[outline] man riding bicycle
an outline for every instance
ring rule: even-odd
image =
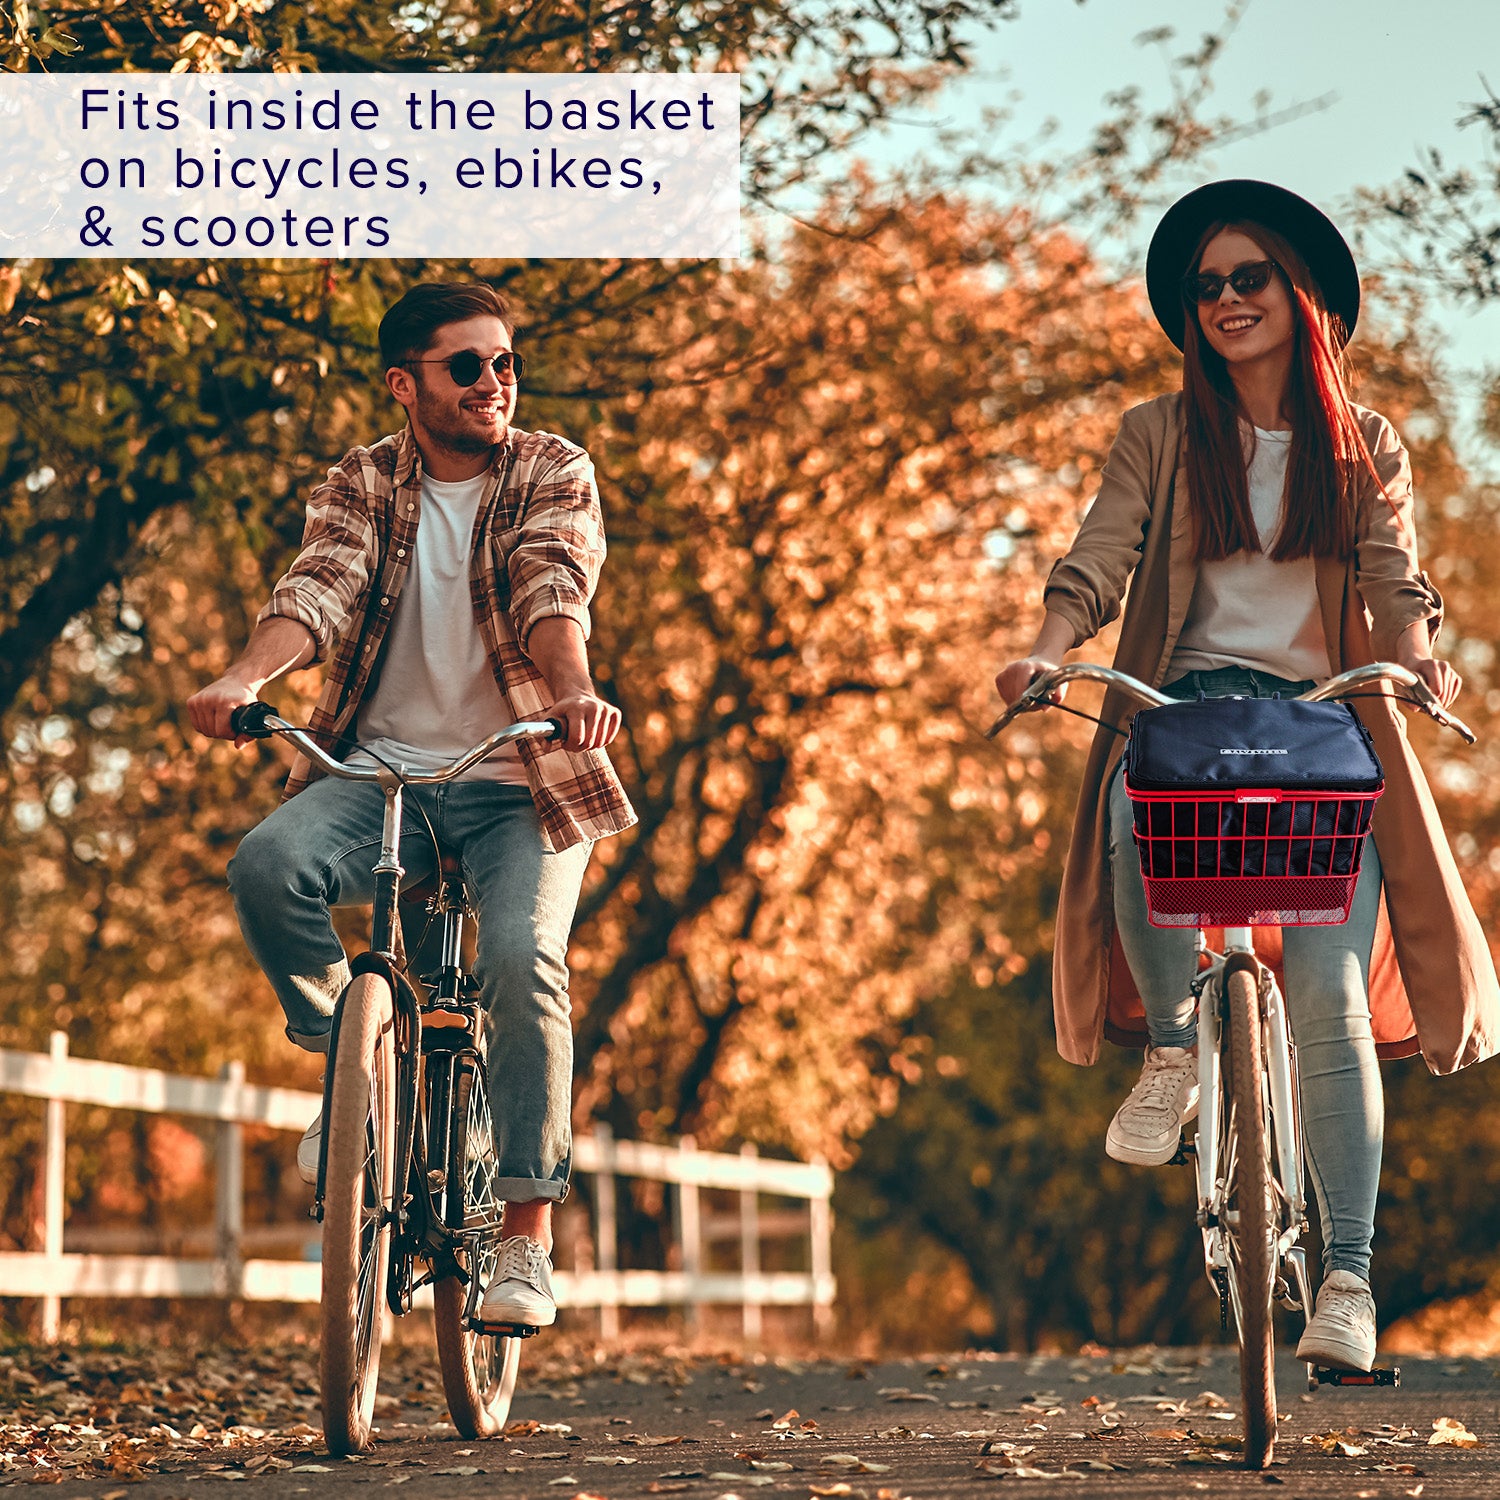
[[[571,1160],[572,1041],[565,952],[592,840],[627,829],[636,819],[603,748],[619,731],[620,711],[595,694],[587,659],[588,611],[606,550],[598,494],[587,452],[558,436],[511,427],[522,369],[505,300],[482,282],[413,286],[383,316],[378,337],[387,388],[408,415],[404,430],[348,452],[310,497],[302,549],[262,609],[243,656],[187,703],[195,728],[211,737],[234,738],[229,716],[286,671],[332,660],[311,727],[333,754],[353,762],[432,770],[510,723],[552,717],[564,727],[559,747],[521,742],[500,751],[452,784],[408,788],[445,846],[456,851],[478,915],[476,972],[488,1021],[491,1091],[506,1240],[477,1316],[485,1323],[548,1327],[557,1316],[550,1280],[551,1207],[566,1196]],[[377,784],[322,778],[299,756],[280,807],[244,838],[228,875],[244,938],[280,998],[292,1042],[325,1053],[334,1009],[351,973],[328,908],[370,903],[385,800]],[[409,875],[421,879],[435,857],[420,823],[409,824]],[[322,1114],[298,1145],[298,1171],[316,1182]]]

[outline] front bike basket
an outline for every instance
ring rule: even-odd
[[[1359,875],[1363,847],[1384,782],[1368,732],[1347,703],[1220,697],[1162,705],[1136,713],[1125,755],[1125,779],[1152,926],[1167,927],[1332,925],[1346,922]]]

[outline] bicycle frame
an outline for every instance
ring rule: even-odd
[[[370,950],[351,964],[354,974],[378,969],[390,984],[396,1007],[395,1048],[396,1071],[395,1182],[400,1185],[395,1202],[387,1304],[398,1316],[410,1310],[414,1290],[448,1275],[466,1283],[465,1321],[473,1321],[481,1287],[459,1264],[458,1250],[476,1251],[480,1237],[501,1226],[487,1223],[451,1228],[447,1222],[448,1194],[463,1185],[447,1183],[455,1065],[467,1056],[482,1064],[486,1053],[477,985],[463,965],[464,923],[474,915],[460,876],[436,871],[436,892],[427,907],[440,921],[438,971],[420,981],[432,988],[421,998],[408,975],[399,912],[400,885],[406,872],[400,860],[404,786],[452,780],[500,748],[522,738],[552,738],[561,731],[557,720],[518,722],[490,737],[438,771],[412,771],[405,768],[348,766],[331,756],[307,734],[259,704],[244,708],[243,733],[279,732],[330,776],[378,783],[384,796],[380,857],[372,868],[374,887]],[[309,1216],[322,1222],[326,1181],[327,1134],[323,1134],[314,1203]],[[428,1261],[428,1271],[415,1281],[412,1274],[417,1255]],[[329,1047],[336,1046],[341,1007],[334,1016]],[[330,1068],[325,1086],[325,1119],[333,1072]]]

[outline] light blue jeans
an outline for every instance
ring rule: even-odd
[[[505,1201],[563,1200],[571,1167],[572,1034],[568,993],[567,946],[590,846],[585,843],[555,854],[544,851],[532,798],[525,787],[463,781],[406,789],[400,857],[410,883],[428,876],[436,864],[430,836],[411,803],[418,799],[447,851],[457,853],[478,916],[475,971],[487,1017],[490,1094],[499,1172],[498,1195]],[[384,796],[377,785],[324,778],[281,806],[244,838],[229,867],[229,883],[245,941],[282,1003],[290,1039],[310,1051],[326,1051],[333,1009],[350,978],[349,963],[330,919],[330,906],[371,904],[384,812]],[[402,907],[405,936],[414,943],[427,919],[422,906]]]
[[[1349,920],[1345,925],[1283,928],[1285,988],[1289,1022],[1298,1049],[1305,1146],[1321,1218],[1324,1270],[1349,1270],[1368,1280],[1383,1140],[1384,1100],[1370,1017],[1368,977],[1381,889],[1380,861],[1373,837],[1367,839]],[[1150,927],[1122,771],[1117,771],[1109,789],[1110,850],[1117,931],[1144,1007],[1153,1046],[1192,1047],[1196,1038],[1196,1018],[1189,986],[1196,969],[1194,931]],[[1239,667],[1190,673],[1162,690],[1174,697],[1220,696],[1294,696],[1310,687]]]

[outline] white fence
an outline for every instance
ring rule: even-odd
[[[0,1050],[0,1091],[45,1100],[42,1247],[40,1252],[0,1252],[0,1296],[42,1299],[42,1337],[57,1339],[63,1297],[204,1297],[250,1301],[318,1302],[322,1269],[315,1259],[247,1259],[248,1248],[294,1245],[315,1256],[318,1225],[245,1229],[243,1209],[243,1126],[250,1123],[300,1133],[322,1102],[316,1093],[248,1085],[240,1062],[226,1064],[217,1080],[71,1057],[65,1032],[52,1032],[49,1055]],[[831,1171],[826,1164],[761,1159],[751,1145],[734,1155],[698,1151],[689,1137],[674,1147],[616,1139],[603,1127],[574,1141],[574,1170],[592,1178],[593,1269],[556,1272],[554,1282],[560,1305],[598,1308],[602,1336],[615,1336],[620,1307],[684,1306],[692,1322],[708,1304],[741,1304],[745,1337],[759,1337],[763,1306],[810,1305],[818,1335],[828,1332],[835,1289],[831,1263]],[[70,1102],[217,1121],[215,1223],[204,1258],[68,1251],[65,1229],[65,1108]],[[678,1269],[662,1271],[618,1268],[616,1179],[622,1175],[673,1184]],[[763,1240],[794,1237],[808,1240],[808,1271],[761,1271]],[[708,1248],[714,1240],[739,1240],[738,1270],[707,1270]],[[704,1215],[701,1193],[715,1188],[738,1194],[737,1215]],[[763,1214],[758,1200],[763,1195],[806,1201],[806,1209]],[[95,1245],[139,1243],[139,1231],[93,1231]]]

